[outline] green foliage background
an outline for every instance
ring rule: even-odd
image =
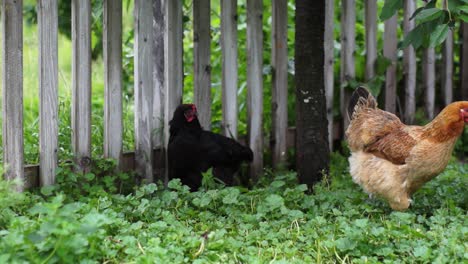
[[[25,23],[24,30],[24,92],[25,156],[27,163],[38,163],[38,71],[37,67],[38,55],[38,42],[35,7],[36,0],[24,0]],[[367,82],[365,78],[365,44],[364,1],[356,1],[356,48],[355,52],[356,78],[341,84],[339,79],[340,67],[340,29],[341,5],[340,1],[335,1],[335,99],[333,112],[336,120],[340,120],[339,105],[339,87],[352,90],[359,85],[367,85],[376,95],[380,94],[385,81],[385,72],[388,62],[382,55],[383,43],[383,22],[379,20],[377,36],[379,55],[376,67],[377,76]],[[71,142],[70,114],[71,82],[70,1],[59,0],[59,76],[60,108],[60,148],[59,159],[66,159],[72,157]],[[102,156],[103,134],[103,116],[104,94],[102,51],[102,0],[92,0],[92,53],[93,57],[92,74],[92,143],[94,156]],[[133,5],[132,0],[124,0],[123,38],[124,104],[124,148],[127,152],[133,149]],[[212,78],[212,127],[214,131],[219,131],[221,123],[221,48],[219,43],[220,35],[220,1],[212,1],[211,22],[211,30],[212,42],[211,46]],[[271,65],[271,1],[264,1],[263,27],[264,47],[264,102],[264,123],[265,147],[268,148],[271,123]],[[247,70],[246,51],[246,0],[239,0],[238,4],[239,98],[239,134],[246,134],[246,74]],[[193,62],[192,1],[184,0],[183,10],[184,14],[184,102],[191,102],[193,97]],[[289,80],[288,113],[290,126],[295,126],[294,67],[294,0],[289,0],[288,5],[288,26]],[[397,12],[402,20],[401,0],[378,0],[378,13],[384,18],[393,12]],[[455,71],[453,78],[456,98],[460,93],[459,66],[459,52],[460,40],[455,31],[455,47],[454,51]],[[398,95],[404,95],[403,52],[399,51],[398,56],[397,67]],[[417,50],[418,56],[418,71],[416,98],[423,98],[421,58],[422,58],[422,47]],[[459,29],[459,20],[464,18],[464,0],[457,0],[459,13],[457,21],[456,12],[452,12],[454,18],[450,25],[455,30]],[[456,153],[468,156],[468,134],[466,130],[463,139],[457,144]],[[417,103],[418,110],[416,120],[419,125],[428,121],[424,116],[423,110],[424,101],[420,99]],[[437,54],[436,61],[437,68],[442,66],[441,45],[436,47]],[[398,31],[400,45],[412,43],[404,38],[401,27]],[[440,78],[436,78],[437,93],[440,94]],[[436,9],[441,9],[442,1],[431,1],[437,2]],[[437,100],[436,105],[441,106],[444,102]],[[268,162],[268,153],[267,148],[265,152]],[[422,6],[422,1],[418,1],[418,5]],[[441,23],[446,20],[436,20]],[[442,72],[438,68],[435,72]],[[401,96],[399,102],[404,101]]]

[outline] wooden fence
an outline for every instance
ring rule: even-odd
[[[135,153],[122,153],[122,0],[104,0],[103,32],[105,80],[104,156],[118,160],[121,169],[134,169],[149,182],[164,174],[163,156],[168,137],[168,122],[176,106],[182,101],[183,76],[182,1],[148,0],[135,0],[134,13],[135,38],[134,43]],[[2,0],[3,81],[3,142],[6,179],[18,178],[26,181],[26,187],[54,184],[58,142],[58,0],[37,0],[39,26],[40,154],[40,164],[24,166],[23,153],[23,118],[22,85],[23,75],[22,54],[23,46],[22,31],[23,21],[21,0]],[[248,143],[255,152],[251,175],[260,175],[263,168],[263,90],[271,87],[263,87],[263,43],[271,40],[273,65],[271,150],[274,165],[286,160],[287,147],[294,144],[294,130],[287,128],[287,62],[288,0],[276,0],[272,2],[272,40],[263,39],[262,24],[263,0],[247,0],[247,23]],[[91,0],[72,0],[72,135],[72,143],[77,170],[88,171],[91,165]],[[222,127],[224,134],[237,137],[238,115],[238,99],[237,0],[221,0],[222,94],[223,116]],[[210,18],[210,0],[194,0],[193,6],[194,40],[194,101],[199,108],[201,125],[209,129],[211,112]],[[341,0],[341,83],[355,76],[354,64],[356,5],[355,0]],[[330,135],[336,135],[336,130],[343,130],[334,123],[332,114],[334,79],[334,42],[337,37],[333,35],[334,19],[334,0],[327,0],[325,42],[325,85],[327,96]],[[396,17],[385,22],[385,41],[384,54],[393,62],[387,71],[385,89],[385,110],[396,111],[396,30],[399,24]],[[377,57],[377,0],[365,0],[367,64],[365,77],[370,80],[375,74],[373,66]],[[404,119],[412,123],[415,111],[416,59],[414,50],[410,47],[404,50],[405,63],[405,96]],[[434,49],[425,51],[424,83],[427,91],[426,110],[429,115],[434,115]],[[444,86],[446,104],[452,100],[453,39],[449,37],[444,50]],[[404,29],[407,33],[414,25],[409,18],[415,8],[414,0],[405,1]],[[468,66],[464,66],[462,75],[465,97],[468,83]],[[340,100],[345,103],[350,92],[340,87]],[[152,132],[164,129],[161,137]],[[340,111],[346,117],[344,103]],[[466,25],[463,38],[468,38]],[[330,136],[331,143],[337,136]],[[468,45],[463,45],[466,53]],[[463,55],[466,63],[468,55]]]

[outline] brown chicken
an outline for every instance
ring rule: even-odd
[[[453,102],[449,105],[431,122],[424,126],[409,126],[404,124],[394,114],[378,109],[376,99],[365,89],[360,87],[353,94],[348,109],[350,124],[346,132],[347,141],[352,154],[349,158],[350,172],[355,182],[371,195],[376,195],[387,200],[393,210],[405,210],[410,206],[412,194],[418,190],[421,186],[435,177],[443,171],[449,162],[455,143],[462,133],[464,126],[468,121],[468,101]]]

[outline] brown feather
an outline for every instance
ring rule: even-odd
[[[404,124],[393,114],[376,108],[375,100],[370,94],[361,90],[353,95],[353,104],[348,107],[353,110],[350,124],[346,131],[346,135],[351,154],[349,158],[350,172],[354,181],[360,185],[366,192],[380,196],[386,199],[394,210],[406,210],[409,206],[411,201],[410,196],[424,184],[432,179],[444,170],[450,160],[454,146],[465,125],[466,115],[459,110],[464,109],[468,114],[468,101],[456,102],[449,105],[431,122],[424,126],[408,126]]]

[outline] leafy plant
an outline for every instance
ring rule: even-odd
[[[411,44],[416,49],[421,46],[426,48],[429,47],[435,47],[441,44],[447,37],[449,30],[453,30],[457,22],[468,22],[468,1],[464,0],[443,0],[438,4],[438,0],[432,0],[415,11],[410,19],[415,19],[416,25],[414,29],[410,31],[401,44],[400,48],[405,48]],[[386,0],[380,16],[381,20],[386,20],[393,16],[397,11],[403,7],[403,0]],[[441,2],[445,2],[445,8],[441,7]]]

